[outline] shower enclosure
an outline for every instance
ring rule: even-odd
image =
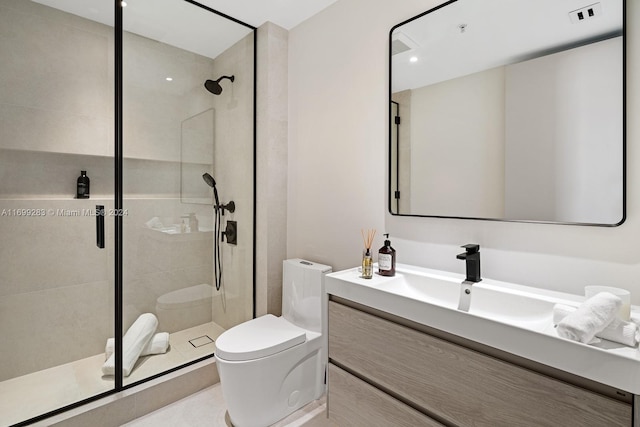
[[[255,176],[255,28],[210,9],[206,4],[183,0],[0,0],[0,271],[0,426],[24,425],[130,387],[213,355],[216,338],[222,331],[254,316]],[[221,205],[234,200],[236,210],[220,212],[223,242],[219,242],[221,279],[217,290],[214,278],[214,193],[201,176],[206,173],[214,178]],[[83,170],[89,178],[89,198],[78,197],[77,179]],[[147,339],[132,339],[133,328]],[[228,241],[235,226],[235,245]]]

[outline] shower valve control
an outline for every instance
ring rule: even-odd
[[[237,221],[233,221],[229,220],[228,222],[227,220],[225,231],[223,232],[221,238],[223,242],[224,240],[226,235],[227,243],[230,244],[237,245]]]

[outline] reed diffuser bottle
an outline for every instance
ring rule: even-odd
[[[376,232],[375,228],[374,230],[367,230],[365,236],[365,231],[361,230],[362,238],[363,236],[364,248],[362,258],[362,278],[369,279],[373,278],[373,262],[371,250],[371,246]]]

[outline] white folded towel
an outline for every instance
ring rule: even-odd
[[[638,339],[640,334],[640,330],[637,324],[633,322],[628,322],[623,320],[616,316],[613,321],[602,330],[595,335],[596,337],[623,344],[634,348],[638,343]],[[556,326],[563,319],[578,309],[572,306],[561,304],[556,304],[553,309],[553,321]]]
[[[154,217],[145,223],[145,224],[148,228],[157,229],[163,228],[163,224],[158,217]]]
[[[140,316],[127,331],[123,338],[123,351],[122,355],[123,373],[124,377],[129,376],[142,351],[147,345],[155,333],[158,323],[156,316],[150,313],[145,313]],[[115,375],[115,356],[113,353],[107,360],[102,367],[102,371],[104,375]]]
[[[584,343],[589,343],[597,334],[603,330],[613,321],[622,302],[620,298],[608,292],[601,292],[590,298],[582,304],[573,312],[568,315],[558,323],[557,330],[559,336]]]
[[[155,334],[144,349],[142,351],[140,357],[150,355],[161,354],[165,353],[168,349],[169,343],[169,333],[165,332],[161,332]],[[107,341],[105,349],[105,360],[109,358],[113,354],[115,345],[115,339],[110,337]]]

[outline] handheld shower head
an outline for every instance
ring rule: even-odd
[[[202,176],[206,184],[210,186],[213,190],[215,201],[214,210],[215,214],[214,225],[214,271],[216,290],[220,290],[222,282],[222,265],[220,245],[221,237],[223,241],[226,234],[228,243],[234,244],[238,243],[235,241],[231,241],[232,237],[230,236],[235,236],[235,228],[232,235],[230,229],[230,222],[227,222],[227,230],[221,235],[221,216],[224,215],[225,209],[232,213],[235,212],[235,203],[231,201],[225,205],[220,205],[215,179],[208,173],[204,173]]]
[[[210,187],[215,188],[216,184],[215,180],[214,179],[209,173],[206,173],[202,175],[203,179]]]
[[[217,95],[221,94],[223,89],[222,88],[220,84],[220,81],[224,79],[229,79],[233,83],[235,79],[234,75],[230,75],[232,76],[223,76],[219,78],[216,80],[206,80],[204,84],[205,88],[210,92],[215,95]]]
[[[216,183],[214,179],[209,173],[206,173],[202,175],[203,179],[213,190],[215,201],[215,209],[217,210],[220,205],[219,200],[219,199],[216,187]]]

